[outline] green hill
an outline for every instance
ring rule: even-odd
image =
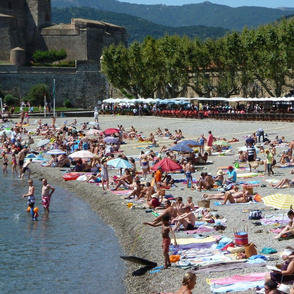
[[[199,4],[193,4],[178,6],[156,5],[144,5],[132,4],[124,2],[120,2],[115,0],[52,0],[52,7],[91,7],[96,9],[119,13],[123,13],[139,17],[161,25],[172,27],[203,25],[211,27],[221,27],[232,30],[232,29],[241,30],[244,26],[253,27],[272,22],[284,16],[293,14],[293,10],[285,8],[275,9],[260,7],[248,7],[246,6],[234,8],[223,5],[213,4],[207,1]]]
[[[135,40],[142,42],[146,36],[150,36],[157,38],[163,37],[166,34],[183,36],[185,35],[191,38],[197,37],[200,39],[212,38],[212,39],[223,36],[227,30],[220,28],[200,26],[182,27],[177,28],[173,27],[162,26],[140,18],[125,14],[109,12],[106,11],[83,7],[79,8],[74,7],[70,8],[52,8],[52,21],[55,23],[70,23],[71,18],[82,18],[107,22],[122,26],[126,28],[129,35],[128,43],[130,43]]]

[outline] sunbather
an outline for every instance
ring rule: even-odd
[[[250,201],[249,192],[247,191],[243,191],[242,193],[242,197],[240,198],[236,198],[236,199],[233,197],[231,192],[226,192],[225,195],[224,202],[221,204],[225,205],[228,200],[231,203],[245,203]]]
[[[293,210],[289,210],[291,211],[288,211],[287,215],[290,220],[289,224],[277,235],[274,238],[278,239],[279,238],[283,236],[285,234],[294,234],[294,224],[293,220],[294,216],[294,212]]]
[[[196,218],[194,212],[192,212],[189,205],[185,206],[184,206],[183,211],[184,209],[184,213],[178,216],[174,219],[172,221],[175,225],[173,229],[173,231],[177,231],[182,224],[186,230],[194,230]]]
[[[209,194],[204,194],[201,196],[207,200],[215,200],[213,199],[223,200],[225,197],[225,192],[221,193]],[[239,198],[243,196],[243,192],[241,190],[240,192],[238,187],[234,187],[234,188],[226,192],[230,192],[234,198]]]
[[[277,184],[275,184],[271,183],[270,185],[276,189],[285,188],[285,186],[289,187],[293,187],[294,185],[294,179],[292,180],[285,178],[284,178]]]
[[[162,214],[157,217],[151,222],[143,222],[144,226],[145,225],[153,226],[154,227],[160,223],[161,223],[162,219],[162,218],[164,215],[168,215],[169,216],[171,220],[177,216],[176,214],[176,210],[171,206],[171,203],[168,199],[165,203],[165,209]]]
[[[290,247],[287,247],[282,254],[282,258],[284,261],[280,269],[280,271],[273,271],[265,275],[265,281],[270,281],[270,280],[277,283],[286,282],[292,282],[294,278],[294,249]]]

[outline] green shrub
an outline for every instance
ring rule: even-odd
[[[10,94],[6,94],[8,95],[5,95],[4,99],[4,103],[5,103],[9,106],[13,106],[18,100],[19,99]]]
[[[50,96],[49,95],[49,93],[48,86],[45,84],[37,84],[33,86],[32,86],[25,98],[27,100],[32,104],[30,105],[44,105],[44,96],[46,93],[46,97]]]
[[[69,108],[72,106],[70,99],[66,99],[63,103],[64,107]]]
[[[36,50],[33,54],[33,59],[35,63],[43,63],[41,64],[48,63],[53,63],[53,62],[62,60],[67,58],[67,54],[64,48],[58,51],[59,50],[52,49],[48,51]]]

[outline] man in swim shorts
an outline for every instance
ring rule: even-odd
[[[185,230],[193,230],[195,226],[195,223],[196,219],[195,215],[191,210],[189,205],[187,205],[183,208],[184,210],[184,214],[181,215],[172,220],[172,223],[175,223],[175,225],[173,229],[173,231],[177,231],[182,224],[184,225]]]
[[[48,184],[47,179],[43,178],[42,181],[43,184],[42,189],[42,204],[46,213],[49,213],[49,208],[52,194],[54,193],[55,189],[54,187]]]

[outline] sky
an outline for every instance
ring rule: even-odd
[[[210,0],[211,3],[225,5],[233,7],[246,6],[256,6],[273,8],[282,7],[294,7],[294,1],[292,0]],[[204,1],[206,0],[117,0],[120,2],[125,2],[139,4],[146,4],[150,5],[155,4],[176,5],[195,4],[206,2]]]

